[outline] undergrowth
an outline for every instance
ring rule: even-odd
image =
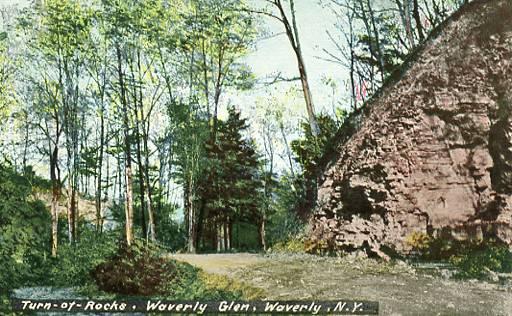
[[[512,273],[512,253],[508,246],[493,239],[465,241],[460,241],[448,238],[435,238],[424,233],[416,232],[407,237],[406,242],[412,249],[411,253],[412,257],[422,261],[439,261],[452,264],[456,269],[454,277],[460,279],[487,279],[491,274],[498,273]]]
[[[117,253],[105,262],[99,265],[93,270],[92,275],[100,291],[128,297],[158,297],[176,300],[190,300],[194,299],[211,300],[228,299],[232,300],[243,299],[260,295],[257,290],[251,288],[242,283],[233,281],[224,277],[210,275],[187,263],[167,258],[157,250],[140,243],[136,243],[130,247],[122,245]]]

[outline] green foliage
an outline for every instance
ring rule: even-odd
[[[230,107],[227,122],[220,121],[215,139],[211,138],[206,144],[207,164],[205,176],[201,183],[200,197],[203,204],[203,220],[221,223],[228,221],[232,223],[236,221],[244,221],[252,223],[259,223],[263,217],[261,201],[263,200],[263,182],[261,178],[260,169],[261,164],[252,139],[245,139],[243,134],[248,127],[245,119],[241,119],[240,112]]]
[[[178,183],[183,184],[188,184],[194,186],[198,181],[204,168],[204,145],[208,138],[209,132],[209,126],[207,121],[203,119],[199,113],[197,104],[187,104],[179,102],[173,102],[168,105],[167,114],[172,121],[170,129],[168,133],[173,135],[173,140],[171,150],[174,154],[173,164],[175,167],[174,175]]]
[[[182,274],[186,275],[190,273],[189,269],[180,267],[175,262],[166,260],[157,255],[154,251],[150,250],[140,243],[136,243],[133,247],[129,247],[123,244],[117,253],[107,261],[98,265],[94,270],[92,274],[99,288],[104,291],[123,295],[138,296],[163,295],[171,289],[166,288],[172,284],[175,286],[181,286],[177,281],[178,275]]]
[[[306,224],[297,215],[298,211],[297,210],[301,208],[301,201],[306,198],[302,195],[301,185],[297,185],[297,181],[292,177],[288,175],[283,175],[275,186],[273,194],[273,200],[270,207],[272,210],[268,217],[267,234],[267,243],[273,248],[276,243],[284,243],[302,234]]]
[[[327,115],[318,115],[317,120],[321,132],[315,137],[312,133],[310,125],[306,121],[301,124],[304,135],[301,139],[295,140],[290,144],[295,155],[295,159],[302,166],[302,175],[293,180],[299,196],[296,212],[305,219],[313,207],[316,200],[317,180],[321,167],[320,165],[323,157],[330,148],[330,144],[338,128],[337,121]]]
[[[458,268],[458,270],[454,277],[465,279],[471,278],[482,279],[489,276],[490,271],[500,273],[512,273],[512,253],[507,246],[493,243],[492,242],[488,243],[481,242],[468,245],[462,248],[460,252],[450,258],[450,262]]]
[[[174,216],[179,208],[175,205],[163,203],[159,204],[157,201],[156,205],[157,207],[155,211],[155,229],[158,235],[157,234],[158,241],[168,247],[173,251],[176,251],[184,249],[186,244],[186,233],[184,225],[177,222]]]
[[[372,67],[379,68],[381,58],[383,63],[384,77],[386,77],[402,64],[407,56],[408,52],[405,48],[399,45],[402,34],[393,16],[386,12],[376,14],[374,21],[379,35],[379,41],[381,56],[377,47],[377,39],[373,33],[370,37],[367,32],[358,35],[358,49],[355,57],[357,61]]]
[[[79,1],[65,0],[45,0],[45,4],[43,8],[41,24],[42,28],[39,39],[39,43],[40,47],[46,55],[52,58],[57,58],[69,59],[79,54],[79,50],[85,50],[85,44],[86,40],[89,36],[91,24],[91,10],[84,8]]]
[[[320,133],[316,137],[312,134],[310,125],[306,122],[301,123],[304,135],[303,138],[293,141],[291,145],[292,149],[296,156],[296,160],[300,163],[303,168],[305,177],[308,179],[315,177],[318,169],[318,164],[325,152],[325,150],[331,139],[335,134],[338,128],[336,121],[327,115],[324,114],[317,117],[320,130]]]
[[[435,238],[427,234],[420,232],[414,232],[406,238],[406,242],[412,249],[411,255],[415,256],[423,260],[429,261],[433,260],[440,261],[446,261],[454,265],[457,270],[454,276],[461,279],[483,279],[488,277],[492,273],[512,273],[512,253],[507,246],[499,243],[492,239],[487,240],[463,241],[454,240],[453,238],[441,237]]]
[[[0,291],[17,287],[35,282],[40,276],[38,268],[48,253],[48,242],[50,235],[50,216],[48,211],[40,201],[31,201],[30,196],[32,192],[32,187],[28,179],[15,173],[13,170],[0,166],[0,263]]]
[[[154,248],[148,247],[140,243],[136,243],[131,248],[123,244],[115,255],[95,268],[92,274],[99,288],[104,291],[125,296],[147,296],[177,299],[241,299],[243,295],[242,286],[235,291],[230,289],[234,284],[220,286],[200,270],[186,263],[166,258]]]
[[[48,274],[45,283],[49,285],[66,287],[73,286],[82,286],[93,281],[89,273],[97,266],[102,263],[116,251],[119,240],[118,234],[110,233],[106,233],[99,235],[91,228],[86,226],[80,228],[80,241],[72,245],[68,244],[62,244],[59,249],[58,257],[54,259],[50,259],[47,263]]]
[[[200,281],[204,284],[201,291],[206,292],[193,295],[201,299],[205,296],[212,300],[220,300],[230,298],[230,297],[234,299],[241,298],[245,300],[253,300],[262,299],[264,296],[264,292],[262,289],[249,286],[243,282],[235,281],[225,276],[216,274],[209,274],[201,271],[200,276]]]
[[[232,251],[236,252],[237,251],[249,252],[254,251],[260,251],[260,242],[258,232],[258,228],[256,223],[241,222],[237,222],[233,224],[232,231],[233,238],[232,243]]]

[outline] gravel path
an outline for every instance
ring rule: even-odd
[[[172,257],[199,267],[211,273],[223,274],[265,290],[267,299],[280,300],[306,299],[321,300],[352,299],[380,301],[380,315],[512,315],[512,288],[510,283],[497,284],[478,281],[458,281],[419,272],[404,263],[388,264],[368,259],[348,258],[327,258],[305,255],[267,255],[243,254],[187,255],[172,255]]]

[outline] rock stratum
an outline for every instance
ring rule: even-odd
[[[316,210],[313,217],[310,237],[312,242],[343,250],[365,249],[386,258],[385,248],[406,255],[412,249],[406,240],[416,232],[438,237],[449,236],[458,239],[495,238],[512,246],[512,0],[476,0],[458,11],[427,40],[397,80],[388,84],[366,105],[359,118],[360,124],[345,140],[339,140],[332,160],[327,164],[320,181]]]

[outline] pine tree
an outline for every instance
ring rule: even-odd
[[[202,209],[200,213],[199,229],[203,232],[207,226],[211,231],[209,235],[213,236],[212,246],[219,251],[230,250],[232,243],[231,229],[234,223],[240,221],[254,223],[261,223],[262,215],[260,204],[263,192],[263,186],[260,175],[260,160],[255,148],[254,140],[244,138],[243,133],[248,127],[246,119],[241,118],[240,113],[233,108],[229,108],[229,118],[224,122],[220,121],[216,139],[211,139],[206,146],[208,165],[206,174],[201,185]]]

